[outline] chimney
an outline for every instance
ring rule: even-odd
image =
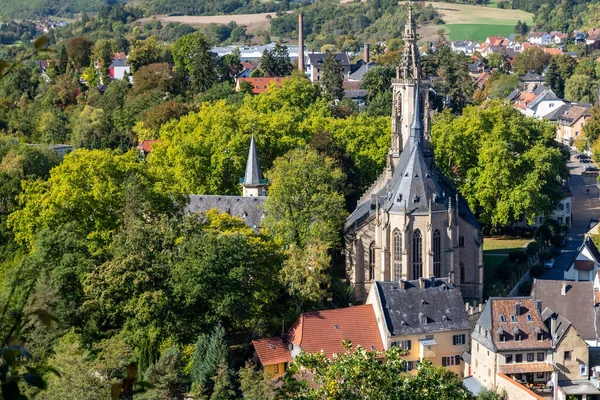
[[[478,306],[478,311],[479,313],[483,312],[483,310],[484,304],[482,303],[481,302]]]
[[[465,310],[468,311],[470,310],[471,306],[470,307],[470,302],[466,302],[465,305]]]
[[[554,312],[551,317],[550,326],[550,334],[552,338],[554,338],[556,330],[556,315]]]
[[[367,65],[370,61],[370,46],[369,44],[365,44],[364,47],[364,61]]]
[[[515,303],[515,316],[519,316],[521,313],[521,307],[520,302],[516,302],[518,303]]]
[[[567,292],[567,283],[564,279],[562,282],[561,293],[561,295],[565,296]]]
[[[298,28],[299,42],[298,47],[299,45],[298,52],[298,69],[303,72],[304,72],[304,48],[303,25],[303,15],[299,13],[298,20]]]
[[[426,279],[422,277],[420,278],[419,279],[419,286],[422,290],[423,289],[426,287]]]

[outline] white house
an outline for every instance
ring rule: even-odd
[[[127,64],[127,60],[121,59],[114,59],[111,64],[109,68],[110,76],[111,79],[123,79],[127,75],[128,77],[131,73],[131,67]]]
[[[535,44],[545,46],[545,45],[549,45],[551,42],[551,35],[545,32],[533,32],[529,34],[528,38],[528,42],[531,44]]]
[[[580,247],[568,267],[564,273],[564,280],[583,281],[590,281],[594,279],[598,271],[600,264],[600,253],[590,237],[586,237],[585,241]]]
[[[540,94],[527,105],[524,114],[527,116],[532,116],[538,118],[542,118],[555,110],[566,103],[561,99],[556,96],[551,89],[547,89]]]
[[[564,33],[559,31],[553,31],[549,33],[551,34],[550,35],[552,43],[557,44],[561,44],[565,43],[567,38],[567,34]]]

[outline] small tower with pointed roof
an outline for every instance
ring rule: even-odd
[[[240,179],[240,183],[243,188],[243,197],[251,197],[266,196],[266,190],[267,180],[263,178],[259,163],[254,133],[252,133],[245,174],[243,178]]]

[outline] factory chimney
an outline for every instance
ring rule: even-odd
[[[298,47],[299,45],[298,52],[298,69],[303,72],[304,72],[304,48],[303,25],[303,15],[299,13],[298,20],[298,30],[299,40]]]
[[[364,60],[365,64],[368,64],[370,61],[370,46],[369,44],[365,44],[364,47]]]

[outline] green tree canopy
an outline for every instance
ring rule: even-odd
[[[571,101],[581,103],[588,103],[595,104],[598,100],[598,86],[597,82],[593,81],[591,77],[586,75],[581,75],[575,74],[565,82],[565,98]]]
[[[325,60],[323,64],[323,69],[322,84],[324,93],[334,99],[341,100],[344,96],[342,68],[340,63],[335,59],[335,55],[331,52],[328,52]]]

